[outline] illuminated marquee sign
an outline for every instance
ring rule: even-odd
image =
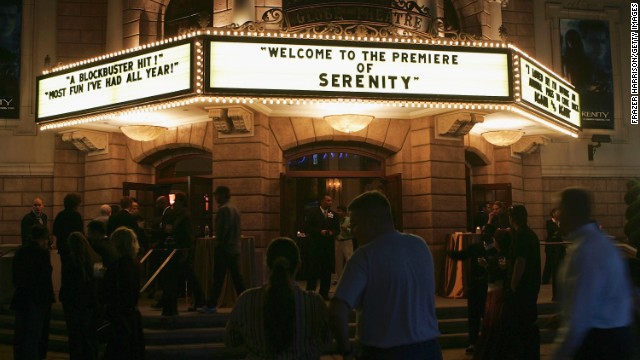
[[[139,102],[161,96],[165,98],[174,95],[192,92],[193,56],[193,46],[191,41],[159,49],[149,50],[90,66],[63,73],[57,73],[40,77],[37,81],[37,117],[38,121],[127,104]]]
[[[342,42],[335,46],[335,42],[268,39],[247,41],[221,39],[210,41],[209,90],[218,93],[239,94],[299,96],[350,97],[427,100],[452,100],[481,99],[487,101],[512,101],[510,87],[510,56],[507,50],[417,46],[401,44],[370,44]]]
[[[521,98],[528,104],[535,108],[578,127],[581,127],[581,116],[579,95],[573,87],[560,80],[557,76],[527,60],[522,57],[520,59],[521,87]]]

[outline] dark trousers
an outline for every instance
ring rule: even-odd
[[[14,360],[37,360],[46,359],[49,335],[49,327],[51,311],[50,306],[42,307],[37,306],[32,301],[27,304],[21,304],[21,308],[15,310],[14,345]]]
[[[468,321],[468,337],[470,345],[475,345],[478,338],[481,326],[481,322],[484,312],[487,295],[487,284],[486,283],[480,283],[468,288],[467,299]]]
[[[331,271],[323,271],[310,276],[307,281],[306,291],[316,291],[318,282],[318,279],[320,283],[320,287],[318,293],[324,297],[328,297],[330,287],[331,279]]]
[[[547,245],[546,253],[546,259],[542,277],[542,282],[546,284],[551,282],[552,286],[552,299],[555,300],[558,293],[557,286],[557,274],[564,259],[565,254],[565,250],[563,245]]]
[[[92,307],[80,307],[69,304],[66,302],[62,304],[67,327],[68,337],[69,352],[71,360],[94,360],[98,358],[98,345],[96,331],[96,323],[95,319],[96,309]]]
[[[311,239],[310,253],[307,276],[307,282],[306,291],[316,291],[319,280],[320,283],[319,294],[324,297],[328,297],[331,281],[331,275],[333,271],[333,263],[335,260],[334,239],[321,238],[323,239]]]
[[[591,329],[587,334],[581,345],[574,356],[574,360],[628,360],[632,358],[634,340],[630,327],[619,327],[621,328],[603,329]]]
[[[163,295],[161,299],[162,311],[162,315],[169,316],[178,314],[177,301],[180,286],[183,285],[183,277],[185,266],[184,260],[179,258],[181,252],[177,252],[175,256],[170,260],[162,271],[163,272],[162,283]]]
[[[442,360],[442,354],[441,349],[436,339],[426,341],[384,349],[367,346],[362,346],[361,353],[357,358],[363,360]]]
[[[131,308],[118,314],[114,314],[111,320],[112,328],[106,348],[103,360],[142,360],[145,356],[145,347],[141,316],[138,308]]]
[[[222,292],[222,289],[227,272],[229,272],[234,285],[235,290],[238,295],[245,290],[239,268],[239,254],[232,254],[220,248],[216,248],[214,252],[214,259],[213,282],[209,299],[207,301],[207,306],[212,307],[216,306],[219,298]]]

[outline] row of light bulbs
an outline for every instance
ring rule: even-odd
[[[266,105],[308,105],[336,103],[336,100],[320,99],[286,99],[230,97],[197,96],[180,100],[170,101],[158,104],[141,106],[129,110],[107,113],[45,124],[41,125],[40,130],[49,130],[107,120],[117,117],[135,115],[150,112],[201,103],[206,103],[228,105],[254,104],[259,103]],[[552,129],[573,137],[577,139],[578,135],[575,131],[564,128],[521,109],[517,106],[506,104],[468,103],[417,102],[406,102],[375,100],[351,99],[338,99],[338,103],[348,103],[373,104],[394,107],[405,107],[431,109],[467,110],[484,111],[511,111],[528,118]]]

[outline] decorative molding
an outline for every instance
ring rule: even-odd
[[[454,41],[467,41],[480,40],[476,35],[465,33],[452,28],[445,23],[445,19],[441,17],[432,17],[428,8],[418,5],[415,1],[395,0],[390,3],[389,11],[397,10],[415,16],[421,16],[429,20],[426,29],[420,30],[392,24],[363,23],[359,21],[354,22],[338,20],[311,23],[306,26],[293,27],[288,24],[285,11],[281,8],[274,8],[266,11],[260,21],[249,21],[242,24],[231,24],[224,27],[232,30],[262,33],[271,30],[280,30],[287,33],[294,33],[311,36],[323,35],[372,37],[389,38],[400,37],[416,39],[440,39],[444,38]]]
[[[601,166],[577,165],[568,166],[562,165],[558,165],[548,166],[542,165],[541,170],[541,174],[543,178],[554,177],[580,177],[591,178],[595,177],[612,178],[619,178],[636,177],[640,176],[640,167]]]
[[[93,156],[108,153],[108,149],[109,137],[108,133],[102,132],[82,130],[68,132],[62,133],[62,140],[66,142],[70,142],[79,150],[88,153],[88,156]]]
[[[0,176],[53,176],[54,172],[54,163],[24,163],[20,164],[8,163],[0,163]]]
[[[474,126],[475,124],[484,122],[484,116],[481,114],[465,112],[453,112],[453,113],[435,116],[435,124],[436,136],[441,137],[446,139],[457,138],[467,135]]]
[[[218,138],[250,137],[254,135],[254,113],[251,111],[243,107],[232,107],[230,108],[207,108],[209,112],[209,116],[213,122],[214,126],[218,133]]]
[[[530,154],[536,151],[541,145],[547,145],[551,140],[547,137],[539,135],[534,136],[526,136],[522,138],[517,142],[511,146],[512,153],[521,154]]]

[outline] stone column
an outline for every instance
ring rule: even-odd
[[[388,173],[402,172],[404,231],[421,236],[428,242],[434,257],[436,273],[436,279],[440,279],[447,236],[456,231],[466,231],[466,213],[465,164],[464,147],[462,138],[443,139],[435,137],[435,120],[431,117],[411,119],[411,130],[402,150],[388,160]]]
[[[123,49],[123,0],[108,0],[107,9],[107,20],[106,43],[106,47],[105,49],[107,53],[118,51]]]
[[[259,281],[263,279],[264,274],[263,267],[264,250],[272,238],[279,236],[279,213],[280,209],[279,198],[280,193],[279,180],[279,175],[282,171],[282,154],[269,127],[269,120],[267,116],[256,112],[253,116],[253,133],[245,136],[226,137],[220,132],[213,138],[213,187],[224,185],[230,188],[233,202],[242,213],[242,234],[255,237],[256,251],[256,268]]]

